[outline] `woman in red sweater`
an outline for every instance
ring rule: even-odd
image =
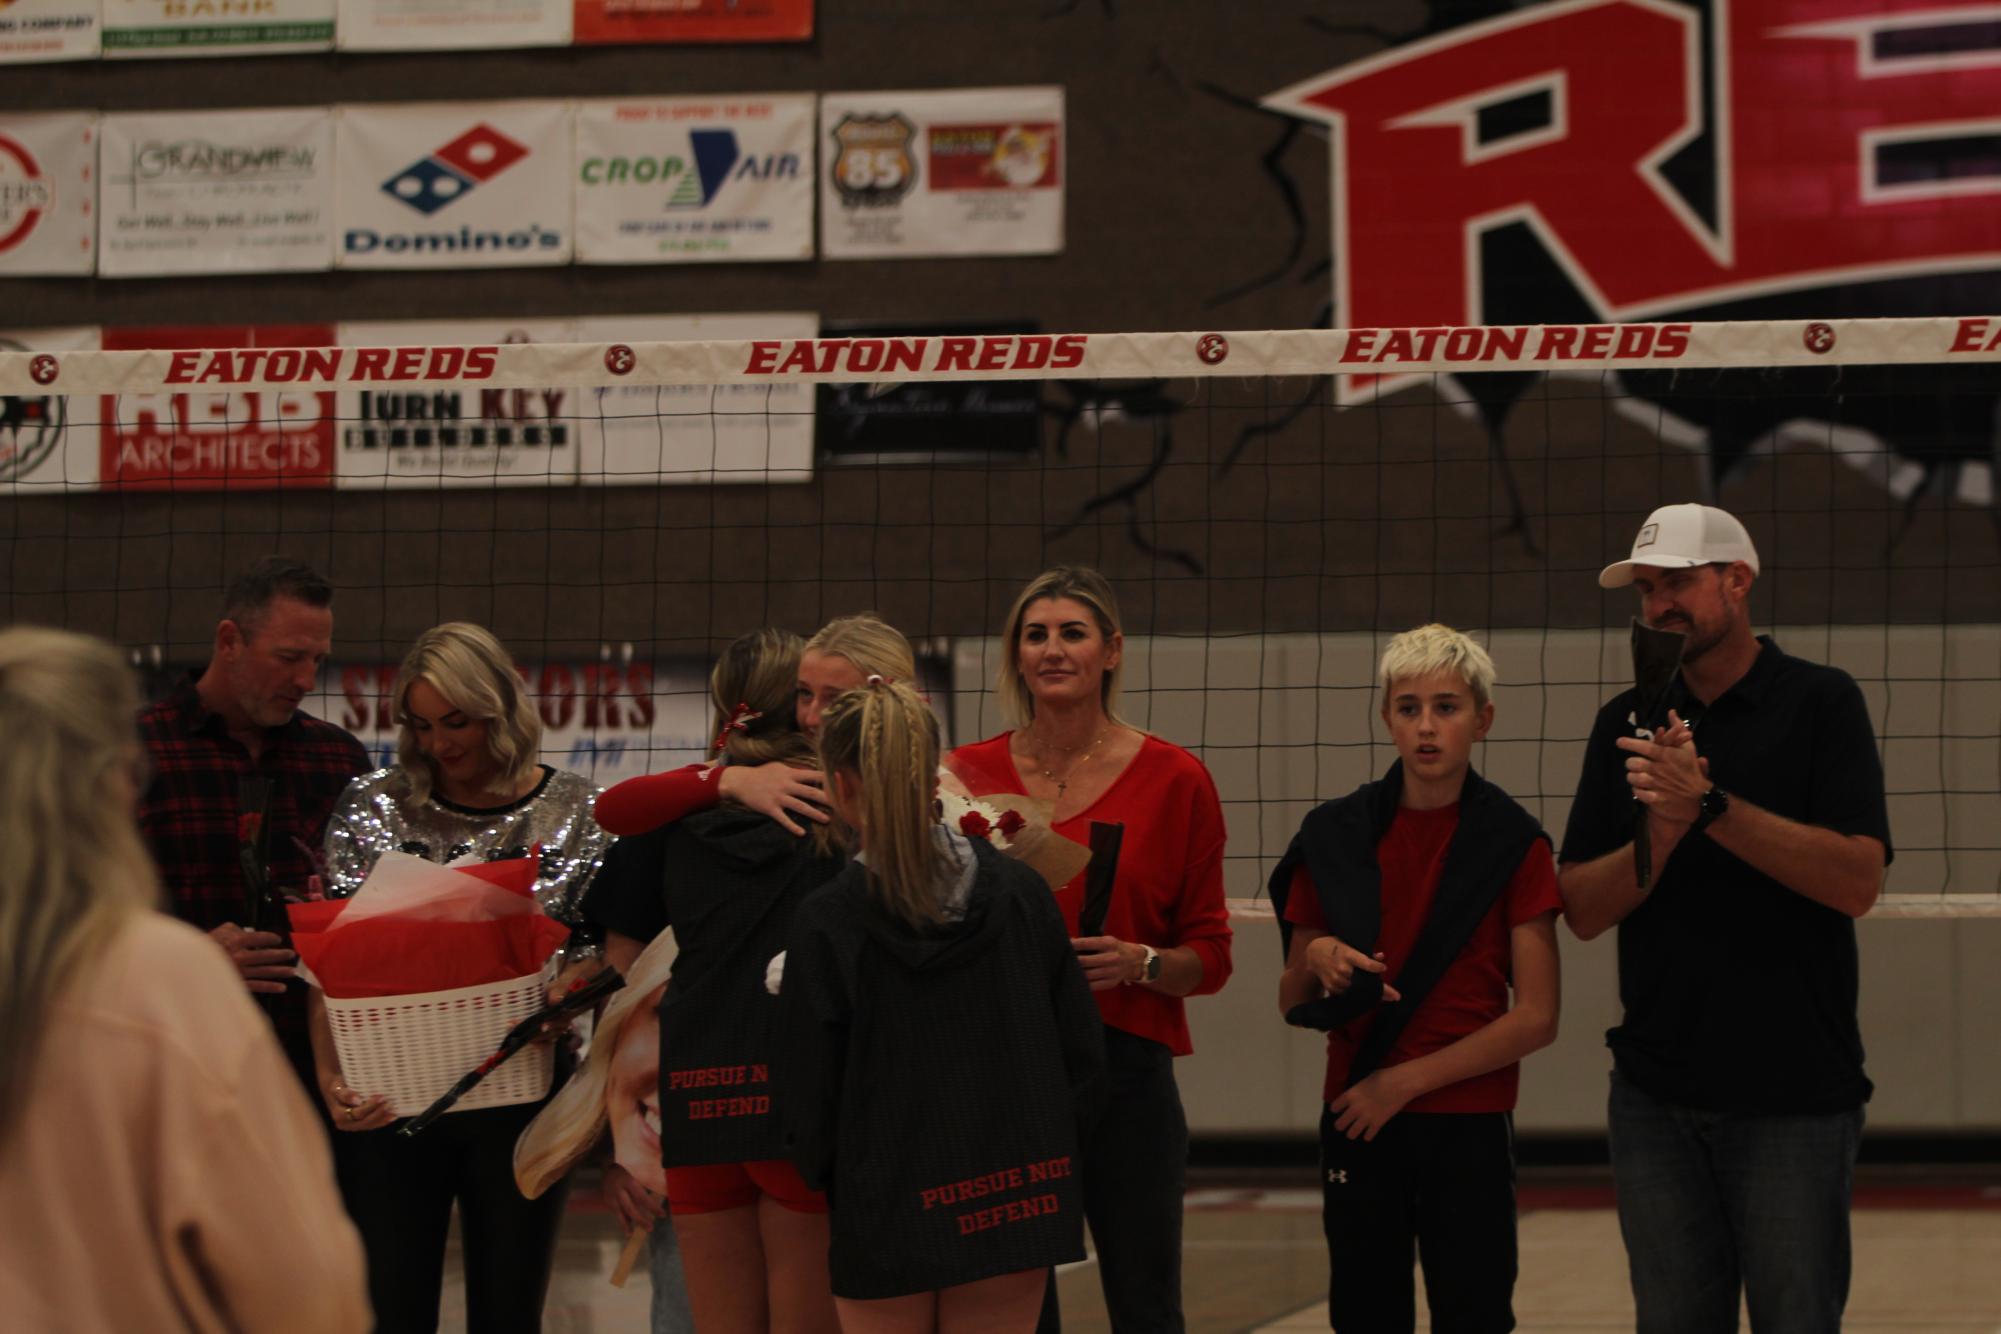
[[[1192,1051],[1182,998],[1219,991],[1231,973],[1231,938],[1221,873],[1226,830],[1214,784],[1193,754],[1122,722],[1116,711],[1123,643],[1115,596],[1102,575],[1085,567],[1059,567],[1037,577],[1019,595],[1007,620],[998,691],[1020,727],[955,750],[947,764],[972,794],[1025,794],[1054,802],[1053,828],[1087,846],[1093,822],[1125,825],[1118,870],[1102,934],[1077,937],[1085,876],[1081,873],[1056,895],[1104,1021],[1112,1097],[1093,1137],[1082,1148],[1085,1202],[1113,1331],[1180,1332],[1180,1259],[1187,1130],[1171,1060]]]

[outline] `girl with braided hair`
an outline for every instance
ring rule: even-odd
[[[858,850],[854,863],[802,903],[794,916],[783,988],[782,1111],[793,1160],[809,1183],[827,1191],[832,1207],[831,1280],[845,1334],[925,1330],[1032,1330],[1036,1325],[1050,1266],[1082,1258],[1082,1203],[1076,1176],[1079,1124],[1095,1101],[1103,1059],[1097,1012],[1052,896],[1040,874],[937,821],[938,725],[926,703],[906,684],[874,676],[836,701],[820,721],[820,762],[835,813]]]

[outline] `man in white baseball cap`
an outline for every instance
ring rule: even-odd
[[[1611,1153],[1640,1334],[1735,1334],[1741,1296],[1755,1332],[1840,1330],[1852,1261],[1848,1219],[1853,1165],[1869,1093],[1857,1018],[1858,972],[1854,920],[1874,905],[1891,851],[1882,770],[1864,698],[1847,673],[1790,656],[1751,629],[1748,598],[1761,564],[1744,525],[1717,507],[1681,503],[1656,509],[1639,529],[1628,557],[1603,569],[1601,586],[1635,588],[1646,623],[1685,634],[1681,672],[1669,690],[1670,726],[1650,739],[1634,736],[1637,691],[1625,691],[1602,706],[1593,728],[1560,856],[1559,886],[1573,932],[1587,940],[1617,925],[1622,1022],[1606,1035],[1615,1060],[1607,1115]],[[1635,875],[1636,820],[1646,820],[1651,843],[1651,891]]]

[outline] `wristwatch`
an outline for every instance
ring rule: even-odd
[[[1720,787],[1712,785],[1699,800],[1698,815],[1692,827],[1693,832],[1703,831],[1728,811],[1730,802],[1728,793]]]
[[[1142,972],[1140,980],[1144,982],[1157,981],[1162,973],[1162,961],[1159,952],[1149,945],[1141,946],[1145,952]]]

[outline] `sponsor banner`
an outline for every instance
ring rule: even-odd
[[[0,0],[0,64],[86,59],[98,56],[100,49],[100,10],[98,0]]]
[[[327,50],[334,40],[334,0],[103,0],[103,53],[106,58],[134,58],[268,54]]]
[[[515,101],[336,107],[336,265],[370,269],[539,266],[567,264],[572,254],[571,128],[568,103]]]
[[[579,477],[584,485],[632,485],[805,482],[811,479],[814,447],[814,390],[803,384],[738,383],[662,384],[636,379],[632,384],[591,390],[584,428]],[[594,318],[576,321],[577,337],[608,344],[600,365],[621,365],[621,350],[633,343],[758,337],[811,338],[818,326],[817,315],[808,313]]]
[[[814,0],[574,0],[574,39],[577,44],[806,41],[812,36]]]
[[[100,486],[104,489],[167,490],[249,490],[329,487],[333,478],[335,393],[285,382],[320,349],[335,341],[332,324],[291,326],[198,326],[104,330],[103,343],[107,351],[217,349],[251,350],[278,383],[274,388],[229,387],[220,376],[194,377],[180,385],[153,384],[99,399]]]
[[[564,46],[571,41],[573,0],[339,0],[339,47],[354,50],[408,50]]]
[[[820,99],[822,251],[829,259],[942,255],[1059,253],[1063,248],[1064,179],[1067,167],[1064,139],[1064,93],[1060,86],[938,92],[828,93]]]
[[[102,123],[99,272],[109,277],[185,273],[324,270],[332,264],[332,116],[326,108],[263,111],[243,110],[106,116]]]
[[[808,259],[813,255],[813,179],[814,102],[810,95],[758,97],[690,98],[580,103],[576,113],[576,217],[578,261],[585,263],[642,263]]]
[[[578,470],[578,414],[590,389],[539,387],[498,388],[471,380],[416,390],[393,384],[351,387],[340,391],[337,485],[343,488],[573,486]],[[460,351],[469,345],[491,347],[570,341],[575,336],[571,322],[564,320],[513,321],[402,321],[342,324],[338,340],[345,345]],[[478,370],[478,359],[467,357],[468,369]]]
[[[1034,455],[1041,447],[1042,387],[1040,381],[918,381],[895,384],[869,383],[825,384],[816,388],[821,447],[829,461],[863,463],[924,460],[941,453]],[[827,333],[848,338],[909,337],[927,332],[912,326],[873,324],[838,325]],[[985,335],[1035,333],[1039,327],[1034,322],[1019,321],[1002,324],[960,323],[951,327],[952,333]]]
[[[99,471],[96,434],[89,421],[74,421],[71,397],[38,389],[28,393],[0,395],[0,495],[33,495],[65,490],[95,490]],[[47,355],[99,348],[99,331],[94,327],[0,331],[0,353]],[[92,416],[94,397],[77,400],[86,419]]]
[[[55,275],[90,274],[95,267],[97,128],[95,113],[0,115],[0,275]]]
[[[0,393],[34,392],[38,387],[92,393],[187,385],[267,386],[478,383],[495,388],[751,385],[910,381],[1247,377],[1473,370],[1581,371],[1761,368],[1792,366],[1939,365],[2001,363],[2001,315],[1901,319],[1612,324],[1104,334],[958,334],[829,338],[725,336],[715,341],[627,341],[518,346],[309,348],[283,357],[258,349],[75,353],[40,358],[0,351]],[[600,330],[649,332],[646,319],[611,319],[571,324],[580,336],[604,337]],[[705,330],[737,318],[775,317],[706,317],[699,324]]]

